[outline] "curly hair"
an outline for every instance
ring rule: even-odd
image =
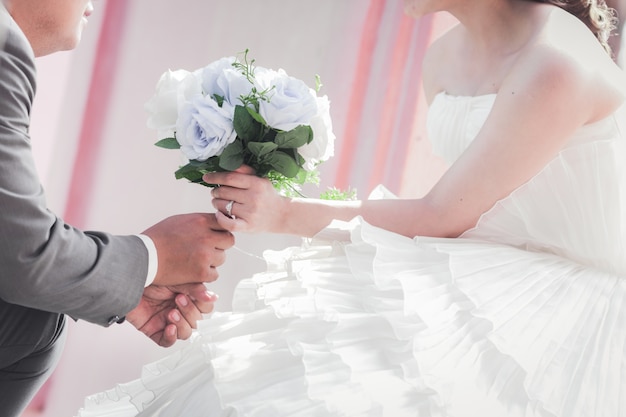
[[[586,24],[595,35],[606,51],[610,54],[612,53],[608,41],[611,34],[617,25],[617,18],[615,14],[615,10],[607,6],[604,0],[533,0],[533,1],[552,4],[565,10],[577,17]]]

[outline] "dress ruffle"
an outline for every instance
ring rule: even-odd
[[[626,410],[625,362],[626,284],[619,276],[573,262],[556,255],[468,239],[404,238],[356,219],[347,226],[351,234],[350,242],[311,241],[298,248],[266,253],[269,270],[239,284],[233,313],[216,313],[202,323],[190,346],[145,368],[141,379],[89,398],[79,416],[439,416],[618,416]]]

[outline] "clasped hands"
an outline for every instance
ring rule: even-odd
[[[213,214],[195,213],[169,217],[146,230],[144,234],[150,237],[156,246],[158,257],[158,270],[153,283],[145,288],[139,304],[125,316],[130,323],[160,346],[169,347],[179,339],[183,340],[189,338],[203,314],[211,313],[218,296],[208,290],[203,283],[215,281],[218,277],[217,267],[223,264],[226,258],[225,250],[235,245],[233,235],[219,226]]]
[[[156,246],[158,255],[158,270],[153,284],[145,288],[138,306],[126,315],[126,319],[160,346],[168,347],[174,344],[176,340],[189,338],[203,314],[212,312],[217,296],[206,289],[204,283],[218,279],[217,267],[223,264],[226,258],[225,251],[234,245],[234,237],[230,231],[243,231],[250,232],[271,230],[274,226],[268,223],[281,218],[276,211],[282,197],[276,193],[269,181],[255,176],[251,168],[245,166],[233,173],[215,173],[210,180],[218,180],[212,183],[229,185],[221,189],[226,195],[216,196],[213,192],[213,204],[218,210],[216,214],[200,213],[172,216],[146,230],[144,234],[150,237]],[[224,215],[225,206],[231,198],[239,203],[237,221]],[[260,206],[254,202],[264,202]],[[272,209],[271,215],[266,211]]]

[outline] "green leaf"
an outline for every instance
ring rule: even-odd
[[[272,142],[248,142],[247,146],[251,153],[257,157],[257,158],[261,158],[270,153],[276,150],[279,146]]]
[[[204,172],[214,172],[219,170],[219,156],[214,156],[205,161],[191,160],[188,165],[197,169]]]
[[[175,138],[164,138],[155,143],[156,146],[167,149],[180,149],[181,146]]]
[[[225,99],[224,97],[216,94],[215,93],[212,97],[217,103],[219,107],[223,107],[222,106]]]
[[[261,115],[251,107],[246,107],[247,110],[251,117],[256,121],[265,126],[267,126],[267,123]]]
[[[299,166],[302,167],[306,162],[305,158],[300,155],[297,151],[294,151],[294,158]]]
[[[268,158],[267,163],[271,165],[273,170],[274,170],[288,178],[293,178],[297,176],[300,170],[300,168],[296,162],[291,156],[286,153],[279,151],[275,152]]]
[[[230,171],[234,171],[242,165],[244,161],[243,150],[243,146],[241,140],[237,139],[225,148],[219,158],[219,167],[225,170]]]
[[[233,125],[238,137],[245,141],[255,141],[261,135],[261,125],[251,115],[248,107],[238,105],[235,107]]]
[[[315,76],[315,91],[319,93],[320,90],[323,85],[321,81],[321,77],[317,74]]]
[[[175,173],[175,179],[186,179],[192,182],[197,182],[201,181],[203,176],[204,172],[191,164],[188,164],[178,169]]]
[[[311,142],[313,138],[313,132],[310,126],[301,125],[287,132],[280,132],[276,135],[275,142],[280,148],[291,148],[293,149],[298,148]]]
[[[274,129],[268,128],[266,128],[266,131],[264,135],[261,139],[262,142],[275,142],[275,139],[278,132]]]

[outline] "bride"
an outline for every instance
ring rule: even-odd
[[[230,231],[288,233],[307,237],[302,246],[265,254],[269,269],[239,284],[231,313],[217,313],[201,323],[192,343],[177,353],[145,367],[142,378],[88,398],[79,416],[394,416],[626,416],[626,214],[626,139],[618,127],[616,113],[626,98],[626,77],[612,61],[607,41],[615,20],[603,1],[573,0],[405,0],[406,14],[415,17],[447,10],[461,22],[431,46],[424,63],[425,91],[430,103],[428,126],[434,150],[451,164],[447,172],[424,198],[407,200],[389,197],[351,203],[288,198],[276,194],[269,182],[242,169],[238,172],[206,174],[206,182],[222,185],[211,192],[220,224]]]

